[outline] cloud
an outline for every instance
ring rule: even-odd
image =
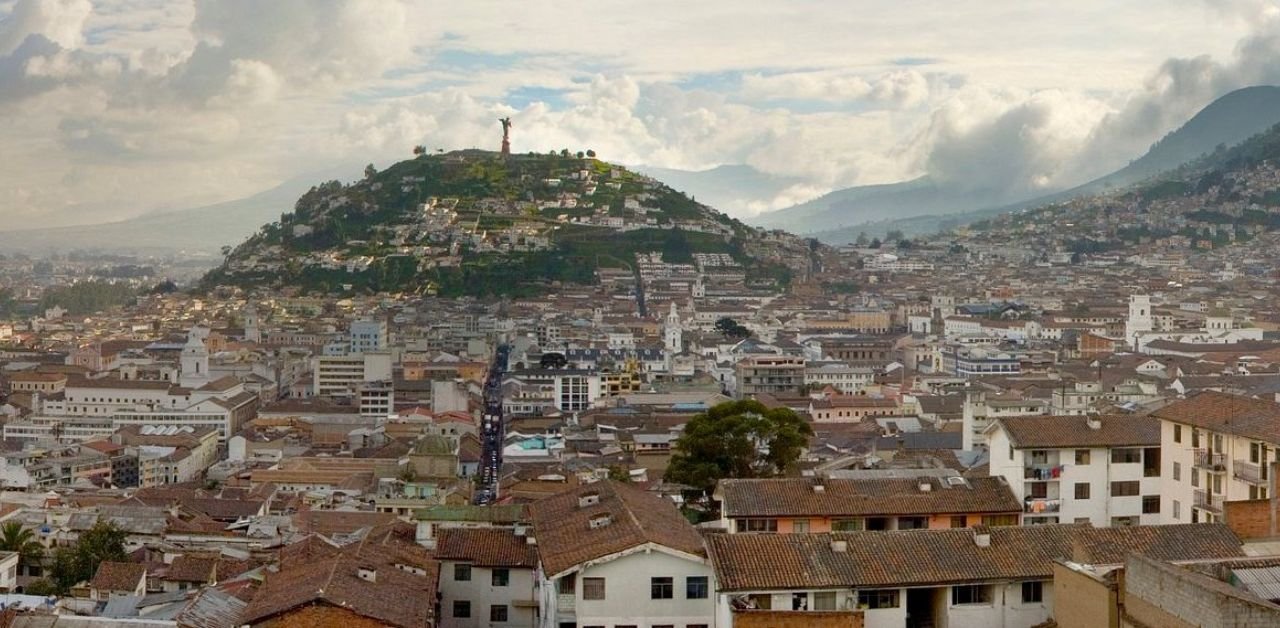
[[[235,198],[332,162],[387,161],[407,157],[412,146],[498,148],[497,116],[514,117],[516,150],[592,149],[619,162],[696,169],[734,162],[803,180],[771,199],[741,199],[746,212],[775,207],[844,186],[899,181],[930,172],[981,187],[1032,190],[1068,185],[1095,169],[1129,159],[1212,98],[1233,86],[1275,79],[1278,37],[1247,19],[1269,15],[1269,3],[1240,0],[1227,9],[1133,8],[1092,0],[1029,11],[1020,3],[961,0],[923,12],[858,0],[839,13],[819,1],[753,6],[714,1],[693,5],[662,0],[593,14],[566,0],[498,8],[494,2],[435,3],[418,0],[0,0],[0,113],[9,124],[0,128],[0,216],[55,224],[113,219],[153,209]],[[1175,57],[1191,40],[1205,56]]]
[[[79,47],[84,40],[83,32],[85,23],[92,9],[90,0],[19,0],[5,19],[0,22],[0,57],[9,55],[19,48],[28,37],[39,36],[63,48],[72,49]]]

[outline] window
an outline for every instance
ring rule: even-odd
[[[1009,460],[1014,460],[1015,456],[1015,450],[1014,448],[1011,444],[1008,448],[1008,456]]]
[[[1138,496],[1140,489],[1140,483],[1137,481],[1116,481],[1111,483],[1111,493],[1113,497],[1119,497]]]
[[[1085,449],[1075,450],[1075,465],[1090,465],[1090,450]]]
[[[810,522],[806,518],[792,521],[792,531],[795,533],[808,533],[810,530]]]
[[[1141,449],[1134,448],[1111,449],[1111,462],[1114,464],[1120,464],[1141,463]]]
[[[1177,424],[1173,425],[1173,439],[1175,443],[1182,443],[1182,426]]]
[[[1254,442],[1250,444],[1250,451],[1249,462],[1256,464],[1262,462],[1265,457],[1265,447],[1260,443]]]
[[[709,594],[709,585],[707,576],[690,576],[686,578],[686,599],[707,599]]]
[[[1137,516],[1123,516],[1119,517],[1112,517],[1111,522],[1111,527],[1126,527],[1139,525],[1139,521]]]
[[[490,608],[490,622],[504,622],[508,621],[508,607],[505,605],[492,605]]]
[[[1198,429],[1193,428],[1192,433],[1192,448],[1196,449],[1200,448],[1200,433]]]
[[[1172,516],[1175,521],[1180,519],[1180,502],[1177,500],[1173,500],[1172,505]]]
[[[1156,477],[1160,477],[1160,473],[1161,461],[1159,448],[1147,448],[1143,450],[1143,476],[1149,478]]]
[[[1160,496],[1155,495],[1153,496],[1144,496],[1142,499],[1142,514],[1160,514]]]
[[[952,605],[965,605],[990,604],[992,599],[991,588],[986,585],[963,585],[963,586],[952,586]]]
[[[583,600],[602,600],[606,599],[606,589],[605,578],[597,577],[592,578],[583,578]]]
[[[491,585],[497,587],[504,587],[509,585],[509,570],[506,568],[496,568],[492,570],[491,577]]]
[[[1090,498],[1090,484],[1086,482],[1074,483],[1074,495],[1075,499],[1085,500]]]
[[[904,530],[923,529],[928,527],[928,521],[927,517],[898,517],[898,530]]]
[[[837,610],[837,594],[832,590],[827,592],[815,592],[813,596],[813,610],[818,611],[832,611]]]
[[[1215,453],[1222,453],[1224,450],[1224,438],[1222,434],[1213,434],[1212,439],[1212,448]]]
[[[452,615],[455,618],[467,618],[471,617],[471,608],[470,601],[466,600],[456,600],[453,602]]]
[[[1032,498],[1041,499],[1047,498],[1047,482],[1033,482],[1028,484],[1029,491],[1028,492],[1028,496]]]
[[[669,577],[653,577],[651,580],[651,599],[673,599],[673,578]]]
[[[858,591],[858,598],[857,603],[859,608],[870,609],[874,609],[897,608],[899,604],[899,591],[895,589],[874,589]]]
[[[1192,487],[1200,487],[1200,476],[1199,471],[1193,468],[1191,476],[1191,483]]]
[[[1174,462],[1172,468],[1172,477],[1174,481],[1181,481],[1181,464],[1178,462]]]
[[[471,566],[467,564],[454,564],[454,580],[460,582],[471,581]]]
[[[1021,586],[1022,590],[1021,599],[1024,604],[1035,603],[1039,603],[1043,602],[1043,582],[1038,581],[1032,582],[1023,582]]]
[[[950,528],[963,528],[967,527],[967,515],[955,515],[950,517]]]
[[[863,520],[859,519],[837,519],[832,522],[832,530],[837,532],[852,531],[859,531],[863,530]]]
[[[739,522],[739,532],[777,532],[777,519],[741,519]]]

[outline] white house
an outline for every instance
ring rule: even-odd
[[[631,626],[649,628],[661,626],[704,627],[714,625],[714,579],[700,534],[664,497],[624,483],[602,480],[538,501],[531,506],[536,543],[540,553],[540,626],[554,628],[567,624],[579,626]]]
[[[534,626],[538,607],[536,568],[538,564],[537,546],[524,527],[509,528],[487,527],[459,527],[440,530],[435,548],[435,558],[440,561],[439,590],[441,612],[438,624],[441,628],[477,628],[495,625]]]

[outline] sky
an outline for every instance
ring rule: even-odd
[[[1124,165],[1216,97],[1244,85],[1280,83],[1280,7],[1275,0],[967,0],[603,1],[395,0],[0,0],[0,229],[88,224],[244,197],[301,174],[347,164],[384,166],[409,157],[415,144],[433,149],[499,148],[498,116],[513,118],[513,150],[595,149],[603,160],[693,170],[735,163],[800,180],[781,193],[734,208],[741,215],[787,206],[836,188],[929,176],[970,185],[1045,192],[1080,183]]]

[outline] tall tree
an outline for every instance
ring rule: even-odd
[[[677,442],[664,478],[669,481],[688,485],[705,492],[711,492],[719,480],[729,478],[773,477],[793,469],[813,432],[809,424],[788,408],[769,409],[755,400],[741,400],[720,404],[691,418]]]
[[[49,578],[57,591],[64,594],[79,583],[90,580],[96,572],[100,564],[105,561],[126,561],[125,541],[127,534],[124,530],[110,523],[100,521],[82,534],[74,546],[57,548],[54,553]]]

